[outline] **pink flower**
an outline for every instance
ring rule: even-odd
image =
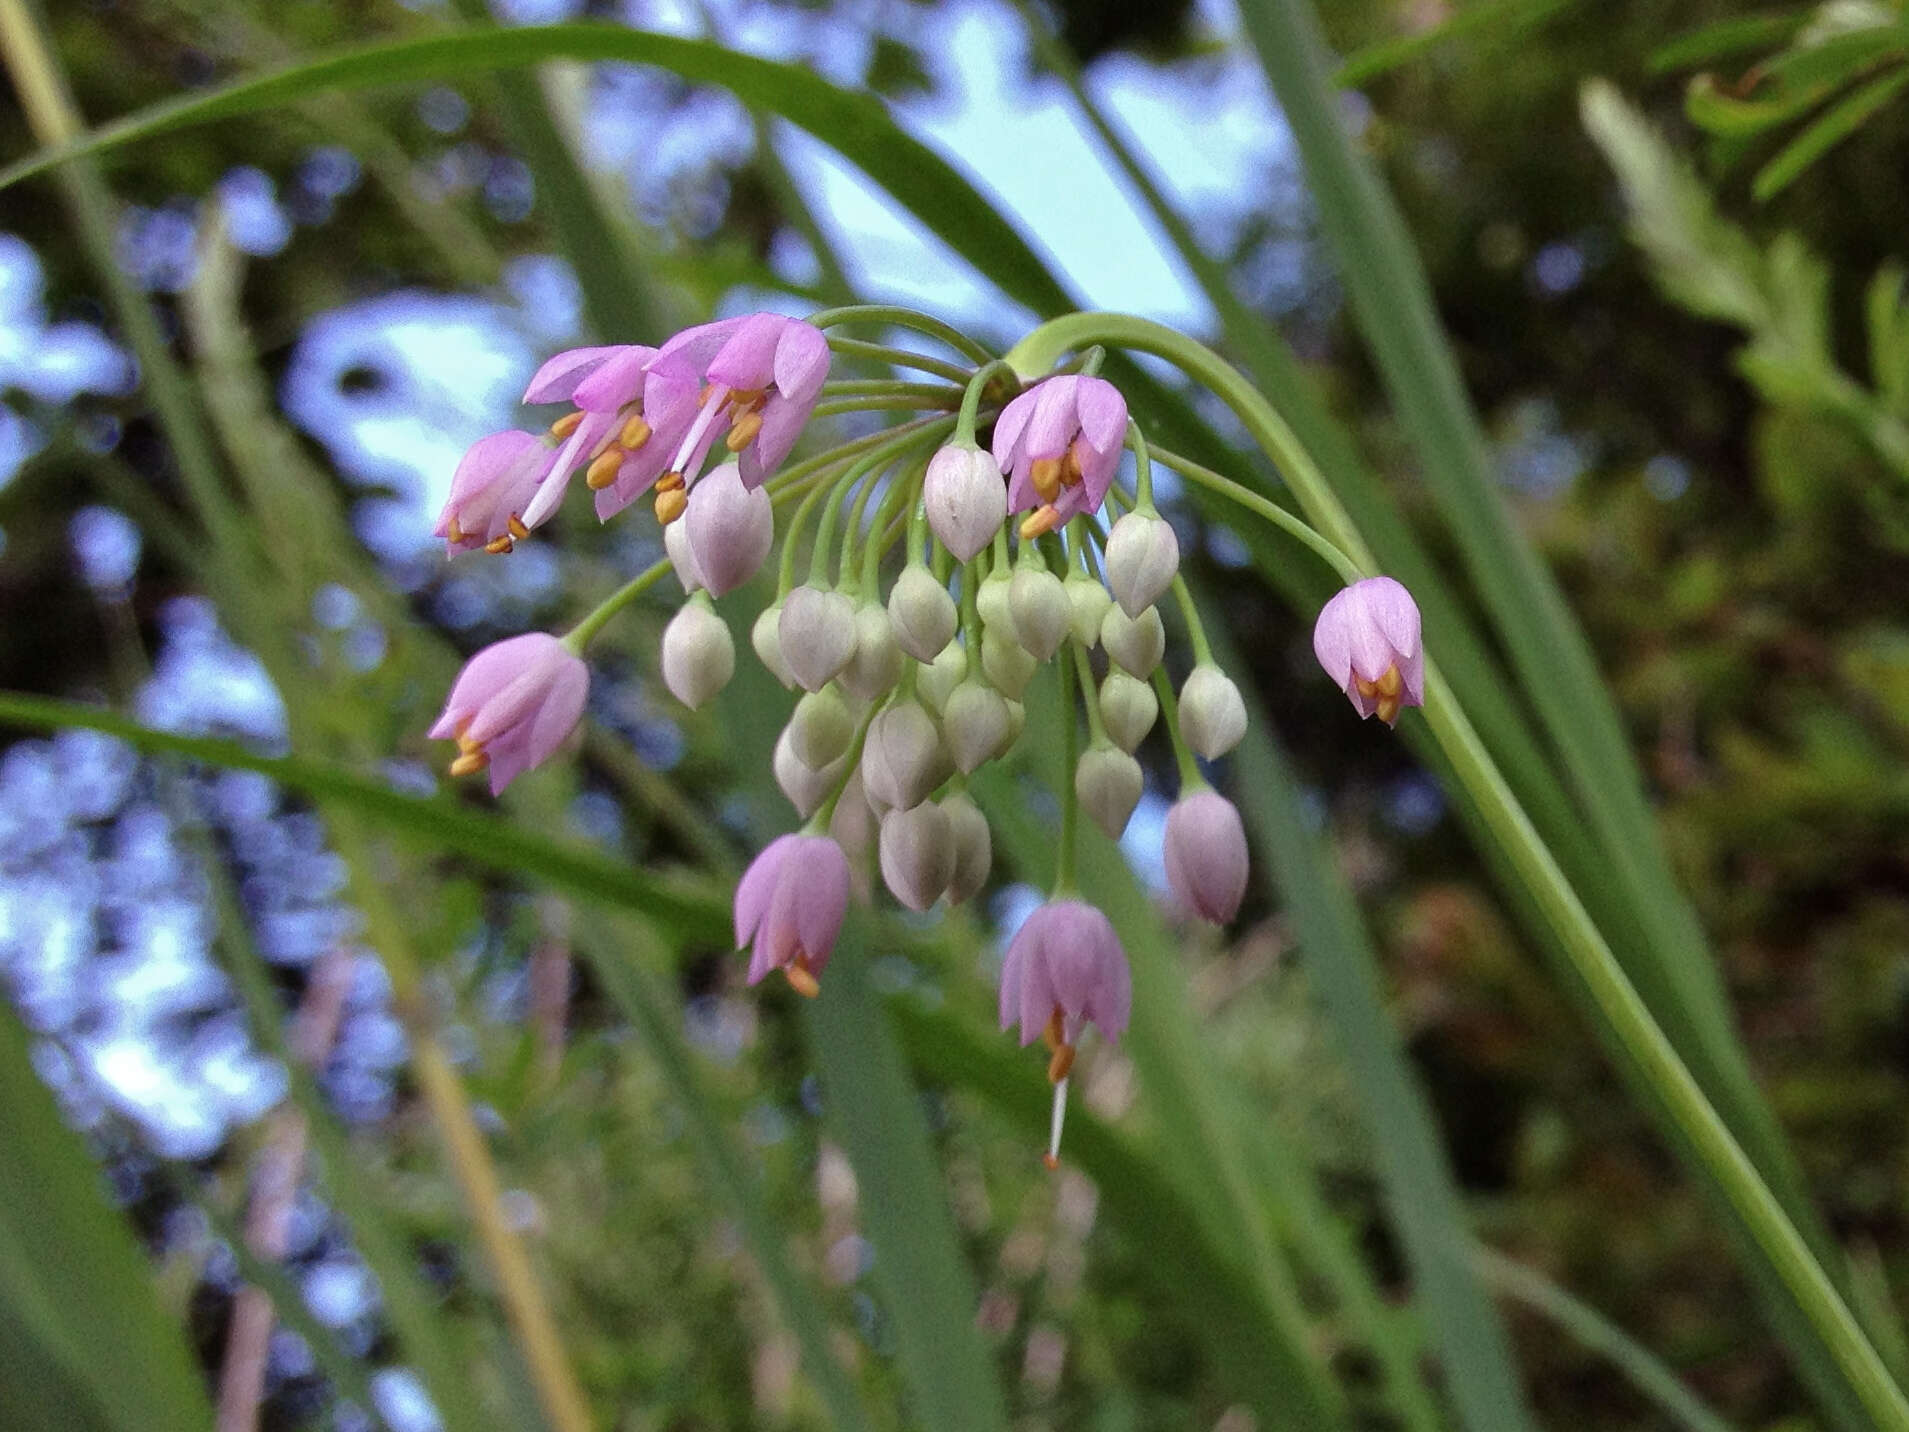
[[[1099,378],[1072,374],[1047,378],[1009,402],[995,424],[991,452],[1001,470],[1009,475],[1008,511],[1037,510],[1022,525],[1022,534],[1031,537],[1050,531],[1079,513],[1097,511],[1114,479],[1129,419],[1124,398],[1112,384]]]
[[[676,445],[669,469],[693,483],[725,423],[724,446],[736,456],[745,487],[758,488],[787,457],[816,403],[830,366],[830,352],[823,332],[804,321],[766,312],[689,328],[668,340],[649,368],[653,381],[669,385],[671,402],[694,415]]]
[[[1053,1052],[1048,1075],[1056,1084],[1068,1075],[1083,1027],[1091,1021],[1109,1041],[1117,1039],[1127,1026],[1131,1005],[1131,975],[1122,947],[1109,919],[1095,907],[1076,901],[1064,900],[1047,903],[1030,916],[1009,945],[1002,972],[999,999],[1000,1028],[1007,1030],[1018,1021],[1023,1047],[1042,1037]]]
[[[435,739],[456,739],[461,750],[449,769],[454,777],[489,769],[492,794],[499,794],[518,774],[547,760],[577,723],[583,709],[589,678],[587,665],[556,638],[546,633],[528,633],[493,644],[471,658],[454,684],[443,712],[428,734]]]
[[[447,541],[450,552],[482,549],[507,553],[515,541],[529,536],[530,525],[523,520],[551,463],[552,448],[532,433],[505,430],[477,441],[461,460],[452,481],[450,493],[434,532]]]
[[[734,899],[734,926],[738,948],[753,946],[747,983],[758,984],[772,969],[781,968],[792,988],[811,998],[819,992],[818,980],[829,959],[843,923],[849,892],[849,868],[846,856],[833,838],[789,833],[776,839],[756,857],[738,884]]]
[[[1164,858],[1169,885],[1178,899],[1201,918],[1218,925],[1230,921],[1237,912],[1247,886],[1249,858],[1242,821],[1233,803],[1209,788],[1179,799],[1168,814],[1164,843]]]
[[[1376,714],[1389,726],[1395,723],[1402,708],[1424,704],[1424,658],[1419,610],[1407,589],[1392,578],[1376,577],[1359,581],[1335,594],[1321,611],[1313,634],[1316,658],[1334,682],[1342,687],[1363,719]]]

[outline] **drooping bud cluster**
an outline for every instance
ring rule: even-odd
[[[1217,924],[1236,917],[1248,882],[1248,848],[1238,810],[1203,779],[1196,762],[1222,759],[1244,736],[1248,713],[1239,687],[1212,660],[1180,576],[1179,537],[1153,504],[1146,452],[1118,388],[1088,371],[1066,371],[1000,395],[998,362],[937,400],[915,385],[845,382],[832,391],[830,412],[916,399],[928,415],[884,434],[863,435],[777,475],[826,389],[832,355],[821,328],[777,314],[761,313],[690,328],[661,345],[577,349],[551,358],[530,382],[526,401],[570,405],[543,435],[509,431],[480,440],[460,463],[437,530],[451,551],[507,552],[552,516],[579,470],[604,521],[652,491],[668,557],[561,639],[538,632],[494,644],[470,660],[431,735],[458,741],[453,775],[489,769],[493,792],[551,755],[580,718],[589,677],[579,652],[613,612],[672,569],[685,597],[663,629],[658,665],[664,686],[688,708],[704,707],[729,684],[736,666],[735,639],[716,602],[748,586],[777,547],[777,506],[800,499],[785,526],[778,592],[752,621],[749,646],[795,700],[772,756],[775,781],[806,826],[764,848],[735,890],[735,934],[753,984],[777,969],[800,994],[815,995],[846,916],[854,860],[873,864],[896,901],[915,913],[983,891],[993,862],[988,822],[966,791],[967,777],[1012,753],[1025,732],[1030,687],[1049,669],[1060,674],[1062,747],[1076,755],[1061,798],[1073,833],[1076,809],[1111,840],[1123,837],[1148,780],[1137,754],[1152,736],[1177,754],[1183,788],[1165,823],[1164,866],[1179,909]],[[1049,1043],[1057,1143],[1067,1077],[1086,1025],[1115,1040],[1129,1021],[1132,982],[1119,939],[1105,915],[1069,895],[1073,854],[1066,839],[1057,852],[1056,898],[1030,918],[1008,948],[1000,992],[1001,1023]],[[1320,661],[1363,713],[1391,721],[1424,690],[1417,613],[1404,589],[1383,578],[1356,583],[1327,604],[1314,637]],[[1167,625],[1159,605],[1169,598],[1194,651],[1177,694],[1166,675]],[[1132,491],[1118,482],[1124,448],[1138,455]],[[807,580],[794,578],[798,543],[809,552]]]

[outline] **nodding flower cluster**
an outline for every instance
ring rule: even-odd
[[[1240,690],[1214,660],[1179,573],[1178,538],[1153,504],[1150,451],[1118,388],[1095,374],[1099,350],[1028,384],[1000,360],[973,369],[859,342],[841,349],[947,378],[943,385],[850,379],[830,386],[831,342],[819,325],[764,312],[688,329],[661,345],[583,348],[556,355],[533,377],[524,401],[570,405],[543,434],[509,431],[479,440],[461,462],[436,530],[452,551],[508,552],[554,514],[579,470],[604,521],[650,492],[668,555],[561,637],[533,632],[484,648],[464,668],[431,735],[458,742],[452,775],[488,770],[493,793],[554,754],[581,716],[589,677],[582,650],[610,616],[673,569],[686,598],[663,632],[659,664],[665,686],[690,708],[709,702],[734,675],[735,643],[711,601],[748,583],[776,548],[776,508],[794,506],[784,525],[777,596],[754,621],[750,643],[769,672],[799,696],[774,750],[773,774],[805,826],[770,843],[746,870],[733,900],[737,947],[750,949],[749,984],[778,969],[799,994],[816,996],[851,898],[849,851],[874,843],[883,883],[911,911],[969,898],[985,887],[992,857],[989,825],[965,790],[968,777],[1015,746],[1025,726],[1024,695],[1044,662],[1056,664],[1064,703],[1063,738],[1074,759],[1052,899],[1028,919],[1008,947],[1000,987],[1000,1025],[1046,1042],[1056,1101],[1050,1161],[1056,1156],[1069,1072],[1087,1024],[1112,1041],[1127,1027],[1132,995],[1127,959],[1111,922],[1071,892],[1077,812],[1115,839],[1125,831],[1145,782],[1134,752],[1158,725],[1177,756],[1182,793],[1166,820],[1163,864],[1183,910],[1215,924],[1234,919],[1247,888],[1248,850],[1239,812],[1200,772],[1239,743],[1248,722]],[[1341,590],[1318,617],[1316,655],[1361,714],[1392,722],[1424,693],[1418,612],[1402,586],[1376,577]],[[781,469],[822,400],[825,412],[912,407],[923,415]],[[1167,631],[1157,604],[1171,593],[1192,647],[1191,669],[1176,691],[1163,666]],[[1135,454],[1132,489],[1116,481],[1126,450]],[[796,582],[797,551],[808,552],[807,580]],[[1074,701],[1080,702],[1088,739],[1081,750]]]

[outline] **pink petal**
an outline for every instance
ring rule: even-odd
[[[756,453],[762,476],[751,486],[758,485],[776,470],[791,451],[814,407],[813,397],[806,401],[778,396],[771,396],[762,410],[762,426],[750,448]]]
[[[813,401],[827,378],[831,357],[826,337],[818,328],[799,320],[789,320],[777,342],[774,358],[774,384],[783,397],[796,401]]]
[[[711,361],[745,320],[741,318],[731,318],[700,325],[681,331],[665,342],[659,352],[659,357],[678,357],[694,372],[699,375],[706,371]]]
[[[575,388],[573,399],[577,407],[592,412],[613,412],[634,401],[643,389],[645,369],[657,353],[653,348],[632,345],[621,350],[614,357],[600,366]]]
[[[1000,414],[995,425],[991,443],[991,451],[997,463],[1005,472],[1012,464],[1017,444],[1039,400],[1037,390],[1030,389],[1011,400]]]
[[[1354,590],[1360,593],[1369,616],[1400,658],[1411,656],[1419,650],[1421,627],[1420,612],[1409,592],[1402,584],[1388,577],[1374,577],[1355,584]]]
[[[811,970],[819,974],[832,953],[844,921],[849,892],[850,875],[846,856],[834,840],[824,837],[806,838],[799,856],[799,869],[791,860],[791,920],[802,949],[807,953]]]
[[[734,921],[737,949],[748,946],[755,936],[768,907],[782,864],[796,836],[784,835],[771,842],[750,864],[737,886],[734,898]]]
[[[777,344],[789,321],[783,314],[757,313],[745,317],[708,364],[707,375],[710,381],[735,389],[767,389],[775,379]]]
[[[1313,637],[1315,655],[1321,666],[1336,685],[1348,688],[1351,684],[1352,657],[1349,631],[1351,589],[1347,588],[1334,594],[1323,607],[1316,622]]]
[[[1078,375],[1069,374],[1044,380],[1035,390],[1036,404],[1022,439],[1022,454],[1031,458],[1061,457],[1078,429],[1074,399],[1076,387],[1080,380]]]
[[[1096,454],[1112,453],[1117,455],[1124,442],[1128,421],[1128,410],[1124,398],[1113,384],[1097,377],[1083,376],[1078,379],[1074,394],[1075,411],[1082,434]]]
[[[530,404],[540,404],[568,400],[582,381],[606,362],[625,350],[624,345],[577,348],[558,353],[544,363],[533,376],[524,394],[523,401]]]

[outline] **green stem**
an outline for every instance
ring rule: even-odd
[[[970,358],[977,364],[985,364],[993,360],[993,355],[979,343],[940,319],[903,306],[889,305],[846,305],[817,313],[808,320],[815,327],[825,329],[850,322],[869,323],[908,328],[937,340]]]
[[[1183,575],[1176,573],[1172,582],[1172,589],[1188,633],[1197,664],[1212,664],[1214,659],[1201,616],[1193,599]]]
[[[657,562],[608,597],[564,634],[562,642],[573,654],[581,656],[588,645],[614,616],[654,585],[671,570],[671,562],[666,558]]]
[[[913,466],[894,484],[876,515],[874,527],[864,548],[860,590],[879,596],[880,564],[891,542],[890,531],[903,508],[909,511],[910,544],[906,561],[918,560],[920,547],[913,539],[913,512],[920,509],[919,495],[926,464]]]
[[[1438,672],[1427,662],[1425,715],[1429,727],[1609,1024],[1619,1045],[1685,1137],[1705,1174],[1727,1200],[1859,1400],[1882,1428],[1909,1429],[1909,1404],[1811,1250],[1642,1000]],[[1203,345],[1159,324],[1120,314],[1074,314],[1042,324],[1006,355],[1019,373],[1041,372],[1066,350],[1092,343],[1111,343],[1165,357],[1226,402],[1264,452],[1278,465],[1305,513],[1360,572],[1377,570],[1370,549],[1318,469],[1278,412],[1237,372]]]
[[[902,396],[934,399],[939,404],[952,407],[961,400],[961,391],[946,383],[912,383],[889,379],[843,379],[826,382],[821,391],[822,399],[879,396]]]
[[[1261,516],[1301,542],[1318,555],[1348,584],[1365,575],[1351,559],[1298,516],[1247,487],[1179,454],[1155,447],[1152,454],[1164,465],[1172,468],[1188,479]]]
[[[1158,701],[1162,720],[1166,728],[1176,759],[1180,780],[1180,797],[1209,788],[1195,756],[1185,742],[1181,733],[1177,705],[1177,696],[1163,666],[1156,666],[1151,679]]]
[[[857,412],[882,411],[908,411],[923,412],[954,411],[957,401],[952,388],[937,388],[937,397],[931,399],[902,395],[853,397],[819,402],[811,417],[824,418]]]
[[[1136,481],[1134,509],[1147,512],[1154,512],[1152,469],[1148,443],[1137,422],[1129,419],[1125,441],[1127,446],[1134,452],[1136,464]]]
[[[1075,666],[1070,661],[1057,662],[1060,691],[1060,722],[1062,730],[1062,769],[1059,782],[1061,801],[1061,823],[1055,877],[1050,898],[1069,898],[1076,892],[1076,862],[1079,820],[1079,801],[1075,784],[1075,772],[1079,756],[1079,739],[1074,710]]]
[[[859,766],[867,734],[876,715],[887,709],[898,696],[892,692],[887,700],[872,705],[859,725],[845,757],[841,776],[833,791],[802,827],[803,833],[809,835],[827,835],[836,809]]]
[[[985,389],[998,375],[1014,376],[1012,368],[1003,360],[996,359],[990,361],[976,371],[968,383],[962,397],[954,439],[957,443],[973,445],[978,411]]]
[[[840,337],[830,337],[829,346],[837,356],[865,359],[895,367],[927,373],[964,386],[971,376],[971,370],[958,364],[896,347]]]
[[[1097,689],[1086,649],[1077,641],[1070,637],[1067,644],[1072,650],[1072,663],[1080,685],[1082,704],[1086,715],[1091,745],[1102,746],[1112,744],[1106,732],[1099,708]],[[1059,664],[1064,668],[1070,663],[1063,661]]]

